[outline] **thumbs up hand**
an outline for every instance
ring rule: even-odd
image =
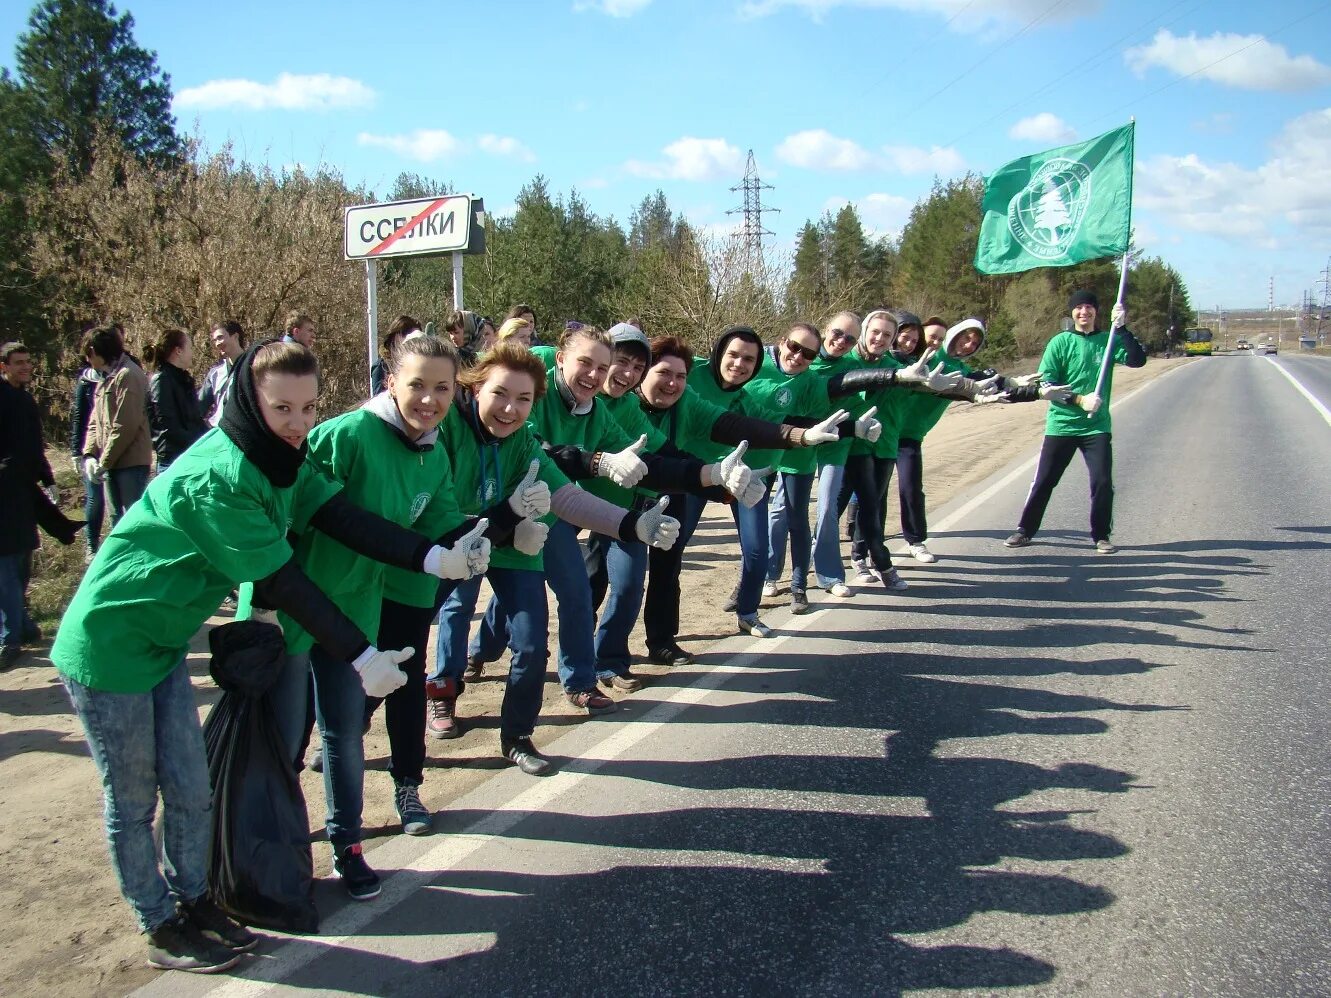
[[[664,513],[669,501],[668,497],[662,496],[652,508],[640,516],[635,526],[635,530],[640,540],[650,546],[665,550],[670,549],[678,538],[680,530],[680,522]]]
[[[537,479],[537,475],[540,468],[540,461],[533,459],[527,473],[507,500],[515,514],[521,518],[535,519],[548,513],[550,509],[550,490],[546,483]]]
[[[877,410],[877,406],[873,406],[855,421],[855,436],[870,443],[876,442],[881,434],[882,426],[880,422],[873,417]]]
[[[638,484],[647,473],[647,467],[638,455],[646,446],[647,438],[645,434],[627,448],[618,452],[601,452],[595,461],[595,475],[610,479],[614,484],[627,488],[632,488]]]
[[[423,570],[440,578],[453,579],[466,579],[484,573],[488,568],[491,544],[483,535],[490,521],[482,517],[469,533],[462,537],[451,547],[436,545],[426,554]]]

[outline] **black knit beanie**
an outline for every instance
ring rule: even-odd
[[[1068,309],[1070,311],[1081,305],[1089,305],[1098,310],[1099,309],[1098,298],[1093,292],[1084,290],[1073,291],[1068,301]]]

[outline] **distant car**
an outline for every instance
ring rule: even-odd
[[[1239,340],[1235,347],[1235,351],[1252,351],[1252,344],[1245,340]]]

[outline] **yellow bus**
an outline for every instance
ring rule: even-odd
[[[1190,356],[1211,356],[1213,351],[1213,333],[1211,329],[1202,327],[1188,329],[1184,331],[1186,354]]]

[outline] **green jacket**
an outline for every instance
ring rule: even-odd
[[[59,672],[92,689],[117,693],[146,693],[158,685],[184,658],[192,637],[238,583],[258,581],[278,571],[292,556],[287,531],[306,532],[310,517],[341,489],[312,462],[303,462],[294,486],[276,488],[220,429],[212,429],[152,482],[105,540],[64,615],[51,654]]]

